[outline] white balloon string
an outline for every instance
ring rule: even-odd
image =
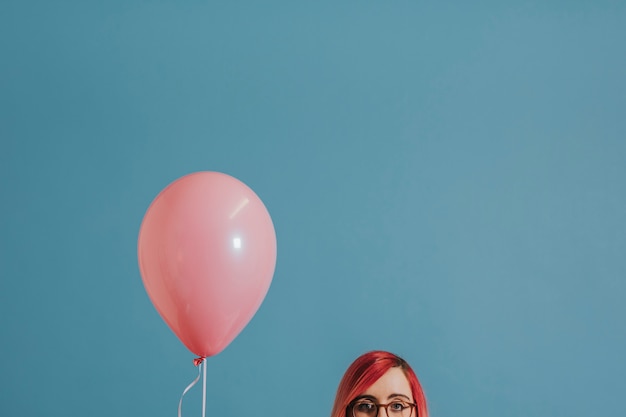
[[[206,371],[207,361],[205,360],[202,365],[203,367],[203,388],[202,409],[202,417],[205,417],[206,403],[206,392],[207,378]]]
[[[183,399],[186,393],[199,381],[202,370],[202,369],[199,365],[198,368],[198,376],[186,387],[181,396],[180,399],[178,407],[178,417],[182,417],[182,407]],[[203,413],[203,417],[204,417],[204,411]]]

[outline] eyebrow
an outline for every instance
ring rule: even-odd
[[[396,397],[404,397],[408,400],[410,401],[410,397],[406,395],[397,393],[395,393],[390,395],[389,395],[387,399],[390,399]]]
[[[370,395],[362,395],[357,397],[352,401],[357,401],[363,399],[369,399],[374,401],[378,400],[374,396]],[[396,393],[392,393],[394,394],[390,394],[387,398],[388,400],[397,397],[403,397],[407,399],[409,401],[411,401],[409,396],[402,394]]]

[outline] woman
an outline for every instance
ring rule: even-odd
[[[332,411],[331,417],[428,417],[426,401],[422,388],[414,372],[406,361],[391,353],[383,351],[373,351],[364,354],[355,360],[346,371],[339,385]],[[385,408],[386,414],[381,410]]]

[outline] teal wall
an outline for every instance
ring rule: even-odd
[[[407,357],[423,381],[434,417],[473,416],[555,416],[626,415],[626,139],[626,3],[622,1],[311,1],[307,2],[113,1],[3,1],[0,5],[0,416],[174,416],[181,391],[197,375],[190,354],[159,317],[143,288],[136,261],[136,240],[143,215],[156,194],[177,177],[204,169],[229,173],[249,185],[264,201],[275,223],[278,243],[277,270],[266,300],[250,324],[224,352],[208,360],[208,415],[233,416],[257,415],[328,417],[338,379],[351,360],[368,349],[387,349]],[[185,404],[185,416],[200,415],[200,389],[193,390]]]

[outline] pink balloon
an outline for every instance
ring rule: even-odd
[[[183,177],[168,185],[154,200],[146,212],[140,229],[138,241],[138,260],[143,283],[154,306],[171,329],[190,351],[202,357],[214,356],[229,345],[253,317],[266,295],[274,273],[276,260],[276,236],[270,215],[259,197],[247,186],[233,177],[217,172],[197,172]]]

